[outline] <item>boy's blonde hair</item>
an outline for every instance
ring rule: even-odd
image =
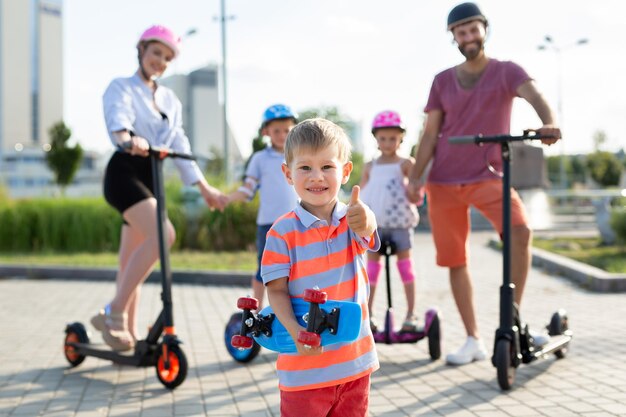
[[[314,118],[305,120],[297,124],[289,133],[287,137],[284,151],[286,164],[291,165],[297,153],[301,151],[303,148],[314,152],[328,147],[335,146],[338,151],[338,157],[341,162],[345,163],[349,161],[351,156],[351,144],[345,132],[341,127],[330,121],[322,118]]]

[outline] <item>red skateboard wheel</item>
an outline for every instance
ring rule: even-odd
[[[231,339],[231,345],[236,348],[244,349],[248,349],[252,348],[254,341],[251,337],[239,335],[233,335]]]
[[[326,302],[328,297],[326,292],[320,290],[312,289],[306,289],[304,292],[304,301],[312,303],[321,304],[325,303]]]
[[[238,299],[237,304],[237,308],[242,309],[257,310],[258,308],[258,300],[254,298],[250,297],[242,297]]]
[[[319,334],[312,332],[303,331],[299,331],[298,336],[298,342],[302,344],[314,347],[317,347],[321,345],[321,337]]]

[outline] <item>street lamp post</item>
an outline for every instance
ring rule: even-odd
[[[226,16],[225,11],[225,0],[221,0],[220,5],[220,17],[219,17],[221,28],[222,54],[222,89],[223,111],[223,144],[224,148],[223,152],[225,177],[226,183],[230,184],[232,176],[230,169],[230,163],[229,140],[227,118],[227,70],[226,59],[227,55],[226,48],[226,21],[234,19],[234,16]]]
[[[572,47],[587,44],[589,39],[585,38],[582,38],[573,43],[562,46],[557,45],[550,35],[545,35],[543,44],[538,45],[538,50],[551,50],[555,53],[557,64],[557,111],[559,120],[559,124],[562,130],[564,124],[564,120],[562,98],[562,53],[563,51]],[[567,185],[566,186],[564,143],[561,139],[560,144],[559,179],[559,185],[561,189],[565,189]]]

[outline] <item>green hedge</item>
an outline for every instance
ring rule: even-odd
[[[614,209],[611,214],[610,224],[618,239],[621,244],[626,244],[626,208],[622,207],[623,208]]]
[[[101,198],[61,199],[43,199],[14,200],[0,199],[0,251],[7,252],[22,253],[34,251],[55,252],[86,252],[117,251],[122,220],[121,216]],[[223,212],[204,210],[197,221],[193,221],[187,216],[182,206],[176,201],[168,201],[168,214],[177,231],[177,239],[173,249],[226,250],[246,250],[254,246],[256,228],[255,219],[258,205],[256,201],[250,204],[235,204],[230,206]]]

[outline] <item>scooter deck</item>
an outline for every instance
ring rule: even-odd
[[[328,328],[321,333],[321,346],[326,346],[342,342],[350,342],[356,340],[360,332],[360,328],[362,321],[362,313],[360,304],[353,302],[329,300],[324,303],[319,305],[320,309],[328,314],[334,309],[339,309],[338,328],[336,334],[331,334]],[[283,353],[293,353],[297,352],[296,345],[293,339],[286,329],[275,316],[271,327],[272,335],[268,337],[262,333],[254,337],[257,343],[267,349]],[[291,300],[294,313],[299,323],[306,329],[307,324],[302,317],[309,311],[309,303],[300,298],[296,298]],[[274,313],[271,306],[267,306],[258,314],[261,316],[266,316]]]

